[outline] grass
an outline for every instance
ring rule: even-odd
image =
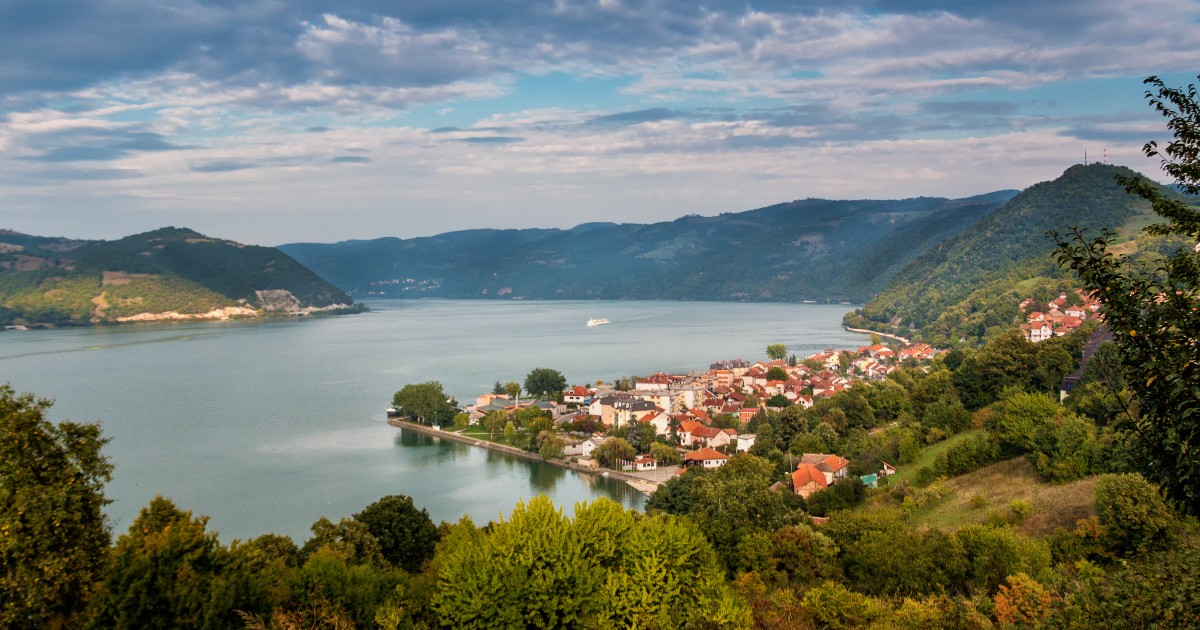
[[[1031,535],[1046,535],[1058,527],[1073,528],[1078,519],[1093,515],[1094,486],[1098,477],[1091,477],[1065,484],[1052,484],[1040,480],[1031,465],[1021,456],[942,482],[949,492],[942,500],[913,514],[913,525],[952,530],[968,524],[985,522],[992,513],[1010,515],[1009,504],[1013,499],[1024,499],[1032,505],[1032,511],[1019,528],[1024,533]]]
[[[938,455],[953,445],[983,433],[983,429],[967,430],[952,436],[942,441],[922,449],[917,459],[907,464],[900,465],[896,463],[897,473],[888,479],[890,485],[895,485],[903,481],[913,483],[912,479],[920,468],[932,465]]]

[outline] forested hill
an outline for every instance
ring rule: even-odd
[[[168,227],[114,241],[95,241],[33,236],[0,230],[0,324],[82,324],[133,320],[146,321],[208,317],[254,316],[267,312],[302,313],[351,308],[354,300],[310,271],[294,259],[275,248],[247,245],[210,237],[185,228]]]
[[[991,329],[1011,327],[1017,323],[1019,302],[1036,291],[1053,293],[1074,285],[1053,259],[1054,243],[1046,234],[1051,229],[1065,234],[1074,226],[1086,228],[1089,234],[1097,237],[1103,228],[1122,229],[1123,237],[1130,237],[1148,221],[1149,206],[1114,182],[1114,175],[1137,175],[1128,168],[1097,164],[1072,166],[1057,179],[1030,187],[967,230],[924,253],[891,279],[882,291],[857,312],[846,316],[847,324],[894,331],[943,344],[962,339],[977,341]]]
[[[884,282],[923,251],[964,230],[1011,198],[1015,191],[1003,191],[966,199],[922,198],[880,201],[836,201],[807,199],[754,210],[711,217],[687,216],[674,221],[651,224],[589,223],[571,229],[473,230],[404,240],[393,238],[325,244],[292,244],[279,247],[353,296],[406,297],[577,299],[655,299],[863,301],[882,288]]]

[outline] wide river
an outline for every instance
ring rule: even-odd
[[[384,412],[395,390],[406,384],[437,380],[464,405],[498,381],[522,381],[532,367],[549,367],[562,371],[573,385],[656,371],[687,372],[727,358],[760,359],[769,343],[783,343],[800,357],[826,348],[863,346],[866,337],[842,330],[839,320],[851,306],[685,302],[526,302],[425,300],[368,302],[371,312],[349,316],[270,322],[143,325],[0,333],[0,382],[54,401],[51,419],[101,423],[116,470],[107,492],[114,534],[123,533],[139,510],[159,493],[192,512],[211,516],[209,528],[220,532],[222,542],[273,532],[304,542],[312,523],[324,515],[334,520],[351,515],[385,494],[408,494],[436,520],[454,521],[465,513],[481,524],[508,514],[519,500],[545,493],[569,511],[574,503],[606,495],[630,507],[641,507],[643,497],[624,484],[466,446],[418,437],[385,424]],[[588,328],[583,324],[591,317],[609,318],[611,325]]]

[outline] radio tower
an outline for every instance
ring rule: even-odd
[[[1084,161],[1083,163],[1085,167],[1088,163],[1087,151],[1085,148],[1084,157]]]
[[[1107,164],[1107,149],[1105,146],[1103,156],[1103,162],[1106,166]]]

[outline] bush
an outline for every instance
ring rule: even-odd
[[[1118,554],[1126,555],[1149,550],[1166,548],[1170,544],[1172,530],[1178,521],[1156,488],[1136,473],[1125,474],[1110,474],[1101,476],[1096,485],[1094,505],[1099,522],[1106,530],[1106,538],[1109,548]]]

